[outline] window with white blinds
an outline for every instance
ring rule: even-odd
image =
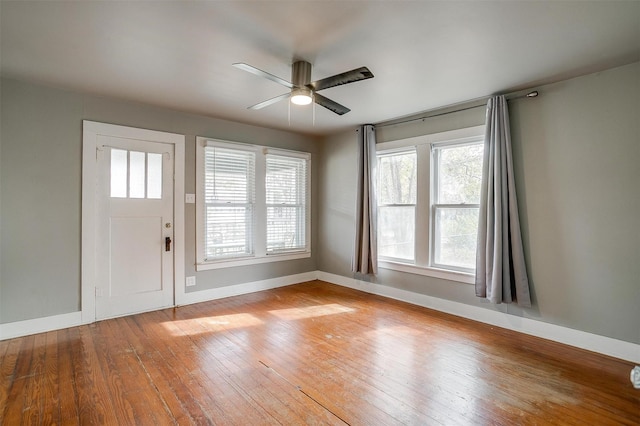
[[[307,207],[307,159],[282,155],[266,154],[266,194],[267,226],[267,252],[272,253],[280,251],[302,250],[306,249]]]
[[[209,139],[198,137],[196,150],[197,170],[196,192],[197,270],[201,270],[310,257],[310,201],[309,196],[310,174],[310,154]]]
[[[205,236],[205,260],[209,260],[229,257],[248,256],[253,254],[253,241],[255,193],[255,152],[212,146],[206,146],[204,150],[204,174]]]

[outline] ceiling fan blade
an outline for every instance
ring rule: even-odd
[[[342,115],[349,112],[350,109],[330,99],[316,93],[313,94],[314,100],[317,104],[322,106],[339,115]]]
[[[289,98],[291,95],[291,93],[286,93],[259,103],[249,107],[247,109],[257,110],[271,105],[279,101]]]
[[[355,82],[375,77],[366,66],[356,69],[339,74],[310,83],[306,86],[311,88],[315,91],[317,91],[332,87]]]
[[[276,76],[249,65],[245,63],[234,63],[233,66],[237,68],[251,73],[258,76],[262,77],[289,88],[294,88],[293,84]]]

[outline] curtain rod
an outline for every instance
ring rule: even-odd
[[[446,115],[482,107],[486,107],[486,102],[491,97],[481,97],[463,103],[466,104],[477,102],[485,102],[481,104],[457,109],[449,111],[427,115],[420,117],[401,121],[391,122],[386,124],[374,125],[374,127],[379,128],[403,124],[418,121],[422,121],[429,118]],[[534,98],[539,95],[539,91],[535,90],[524,94],[516,95],[522,91],[504,95],[508,97],[507,100],[510,100],[524,98]],[[454,106],[448,106],[450,107],[438,108],[440,110],[452,107]]]

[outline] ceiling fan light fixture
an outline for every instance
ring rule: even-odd
[[[291,102],[297,105],[309,105],[312,101],[312,93],[311,89],[304,87],[300,88],[297,88],[292,91]]]

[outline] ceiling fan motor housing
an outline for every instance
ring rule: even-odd
[[[298,61],[293,64],[292,69],[292,81],[293,85],[299,87],[303,87],[311,82],[311,74],[312,66],[309,62],[303,61]]]

